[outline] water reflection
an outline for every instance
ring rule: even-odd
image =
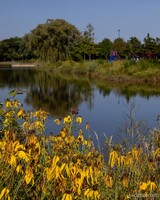
[[[68,110],[71,106],[78,107],[82,102],[86,101],[91,109],[93,106],[93,102],[94,96],[93,92],[96,87],[99,91],[104,97],[109,95],[112,90],[116,96],[122,96],[129,102],[131,98],[138,95],[147,99],[151,97],[160,95],[160,88],[158,87],[146,85],[134,85],[130,84],[105,82],[100,82],[97,80],[90,79],[82,77],[69,76],[56,74],[49,70],[43,71],[39,71],[35,69],[9,69],[7,70],[0,70],[0,87],[2,88],[6,86],[9,88],[24,88],[29,90],[26,97],[26,103],[33,105],[33,107],[37,108],[41,107],[54,114],[64,116]]]
[[[88,79],[78,79],[71,77],[67,77],[63,78],[55,74],[50,71],[39,71],[32,69],[18,69],[16,70],[2,70],[0,73],[0,87],[5,87],[6,85],[9,89],[12,88],[24,88],[28,91],[26,94],[25,103],[32,105],[35,109],[42,108],[49,112],[55,116],[63,117],[67,114],[70,107],[78,107],[83,102],[87,102],[90,108],[92,108],[92,99],[94,98],[93,93],[94,88],[92,82]]]
[[[110,135],[115,134],[119,127],[123,122],[123,115],[125,112],[129,112],[129,105],[134,99],[138,111],[138,115],[140,119],[148,120],[150,122],[154,120],[156,123],[156,115],[159,114],[158,108],[160,91],[160,87],[146,85],[134,85],[130,84],[101,82],[98,80],[90,79],[82,76],[80,77],[75,76],[58,74],[49,70],[23,69],[9,69],[0,71],[0,102],[3,99],[8,97],[7,94],[11,89],[21,89],[26,91],[21,99],[25,106],[30,106],[34,109],[42,108],[51,114],[51,117],[63,117],[67,115],[70,108],[73,107],[80,108],[80,113],[84,119],[84,121],[90,121],[92,134],[95,130],[100,136],[101,142],[104,142],[104,138],[101,133],[105,132]],[[52,128],[48,120],[47,124],[49,133]]]
[[[32,104],[33,106],[37,108],[41,107],[52,114],[57,116],[64,117],[67,113],[70,107],[79,107],[80,104],[85,101],[89,103],[90,107],[92,106],[93,90],[92,84],[88,81],[83,81],[79,80],[77,81],[73,79],[63,79],[50,73],[46,72],[46,74],[42,73],[37,73],[36,78],[36,83],[30,88],[30,92],[27,96],[26,99],[26,103]]]

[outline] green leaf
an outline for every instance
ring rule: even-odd
[[[17,91],[15,90],[13,90],[9,92],[9,95],[13,97],[15,97],[17,95]]]
[[[13,90],[9,92],[9,95],[13,97],[14,97],[18,94],[23,94],[23,91],[19,89],[17,90]]]

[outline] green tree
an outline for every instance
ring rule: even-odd
[[[132,37],[127,41],[126,52],[126,53],[128,57],[140,57],[142,53],[142,46],[141,42],[136,38],[138,37]]]
[[[145,37],[143,41],[144,41],[144,48],[145,56],[148,58],[155,58],[157,46],[156,41],[155,39],[151,37],[149,33],[148,33],[146,37]]]
[[[160,38],[156,37],[156,47],[157,45],[156,50],[156,58],[160,59]]]
[[[83,50],[83,54],[84,60],[85,60],[87,56],[89,60],[91,60],[97,52],[96,51],[96,46],[94,42],[94,35],[95,35],[94,31],[94,27],[89,23],[86,28],[86,29],[83,33],[83,37],[81,46]]]
[[[20,60],[22,60],[27,59],[28,51],[27,46],[26,48],[26,43],[24,39],[24,38],[17,37],[13,37],[13,38],[6,39],[1,41],[0,44],[0,60],[3,61]]]
[[[112,47],[112,41],[111,43],[110,39],[106,38],[104,39],[99,43],[98,44],[98,56],[103,59],[107,59],[106,60],[109,58],[111,49]]]
[[[74,26],[62,19],[48,19],[45,24],[39,24],[36,28],[32,30],[29,36],[29,43],[28,45],[30,48],[40,59],[55,62],[59,60],[64,60],[68,58],[69,57],[74,46],[77,42],[78,38],[80,37],[80,33],[78,29]]]
[[[91,40],[93,42],[94,42],[94,38],[95,32],[94,31],[94,27],[89,23],[86,28],[86,29],[83,34],[85,38],[87,38]]]
[[[117,51],[118,51],[119,56],[124,58],[125,57],[126,43],[122,38],[118,38],[116,39],[115,39],[112,46],[112,50]]]

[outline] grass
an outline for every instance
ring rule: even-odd
[[[147,82],[150,84],[160,84],[160,78],[159,80],[160,70],[160,63],[159,61],[155,61],[141,60],[137,62],[135,61],[122,60],[122,61],[107,62],[102,60],[94,60],[96,61],[91,61],[79,62],[79,63],[72,61],[68,61],[62,62],[57,65],[58,64],[48,65],[53,69],[65,73],[82,74],[90,77],[97,78],[103,80],[109,80],[117,82],[121,82],[142,83]]]

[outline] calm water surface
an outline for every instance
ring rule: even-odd
[[[83,122],[82,127],[87,138],[88,133],[84,129],[86,121],[90,123],[90,133],[95,144],[98,144],[94,133],[96,132],[99,138],[100,144],[102,146],[104,145],[105,139],[104,133],[108,137],[112,135],[115,141],[118,141],[122,132],[130,125],[130,113],[132,109],[133,120],[137,123],[141,121],[146,128],[150,128],[157,127],[157,117],[160,112],[160,89],[155,87],[126,85],[109,83],[100,83],[97,81],[82,77],[68,76],[54,74],[49,70],[45,72],[29,69],[15,69],[13,70],[10,69],[6,70],[0,70],[0,101],[4,101],[8,96],[9,92],[14,89],[20,89],[26,92],[15,97],[23,103],[26,110],[34,110],[40,108],[44,109],[51,114],[47,118],[46,134],[52,132],[56,135],[61,127],[57,127],[53,122],[54,119],[58,117],[63,117],[67,115],[70,107],[75,107],[79,108],[79,113],[83,118]]]

